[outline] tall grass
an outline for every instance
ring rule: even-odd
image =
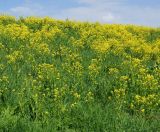
[[[18,20],[11,16],[0,16],[0,130],[5,131],[67,131],[94,131],[98,132],[109,131],[160,131],[160,78],[160,30],[155,28],[143,27],[131,25],[113,25],[95,23],[66,21],[55,20],[50,18],[38,18],[34,17],[20,18]]]

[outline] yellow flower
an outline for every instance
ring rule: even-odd
[[[144,113],[145,111],[145,109],[141,109],[141,112]]]
[[[100,67],[98,65],[98,60],[97,59],[93,59],[92,58],[91,63],[88,68],[90,73],[90,75],[94,75],[92,74],[97,75],[99,73]]]
[[[121,76],[120,79],[120,81],[128,81],[129,79],[129,77],[127,76]]]
[[[74,97],[77,97],[75,98],[80,99],[80,93],[79,95],[76,91],[76,93],[74,93]]]
[[[10,39],[14,40],[21,39],[19,40],[24,40],[28,38],[30,35],[29,31],[27,26],[23,25],[14,24],[10,24],[8,25],[7,25],[3,32],[4,34],[4,36],[10,36]]]
[[[133,67],[136,67],[140,65],[141,64],[141,60],[137,58],[133,58],[132,61]]]
[[[95,42],[92,46],[91,44],[91,48],[98,52],[103,53],[105,53],[110,47],[109,43],[107,42]]]
[[[140,68],[139,70],[140,74],[144,74],[143,75],[148,71],[144,68]]]
[[[11,54],[6,56],[7,60],[8,58],[8,63],[14,63],[18,60],[22,60],[23,58],[22,52],[20,51],[15,51]]]
[[[121,88],[117,89],[114,89],[113,94],[114,94],[116,98],[124,97],[125,95],[125,89]]]
[[[131,109],[135,108],[134,107],[133,103],[131,103],[130,106]]]
[[[0,50],[5,48],[4,47],[4,46],[1,42],[0,44]]]
[[[154,76],[149,74],[147,74],[145,78],[147,80],[145,81],[150,81],[154,80]]]
[[[109,74],[115,74],[119,73],[119,70],[116,68],[110,68],[109,70]]]
[[[73,108],[78,104],[75,102],[71,104],[71,108]]]

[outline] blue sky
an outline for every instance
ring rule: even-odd
[[[72,20],[89,21],[94,22],[98,21],[102,23],[110,23],[131,24],[135,24],[149,26],[160,27],[160,0],[1,0],[0,5],[0,12],[3,13],[16,16],[49,16],[58,19],[67,19],[67,18]]]

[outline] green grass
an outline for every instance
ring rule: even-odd
[[[91,132],[108,132],[113,131],[117,132],[150,131],[156,132],[160,131],[160,41],[160,30],[156,28],[143,27],[131,25],[112,25],[95,23],[66,21],[55,20],[48,18],[36,18],[32,17],[16,19],[10,16],[0,16],[0,131],[31,132],[57,131],[72,132],[78,131]]]

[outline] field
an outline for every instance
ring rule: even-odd
[[[47,17],[43,18],[29,17],[25,18],[21,17],[17,19],[11,16],[2,16],[0,18],[0,131],[14,131],[18,132],[33,131],[41,132],[46,131],[58,131],[71,132],[78,131],[91,132],[93,131],[98,132],[113,131],[118,132],[131,131],[152,131],[156,132],[160,131],[160,29],[156,28],[144,27],[132,25],[105,24],[84,22],[76,22],[68,20],[63,21],[52,19]]]

